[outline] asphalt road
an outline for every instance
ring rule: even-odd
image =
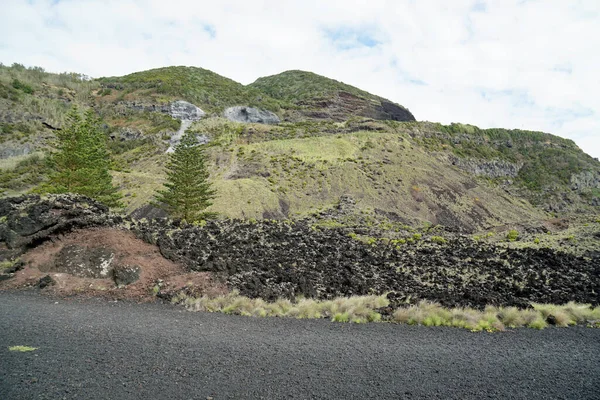
[[[389,324],[354,325],[317,321],[268,318],[262,319],[189,312],[170,305],[117,303],[100,300],[59,300],[32,293],[0,293],[0,399],[180,399],[313,398],[366,399],[400,398],[513,399],[600,399],[600,329],[580,328],[511,331],[502,333],[473,333],[459,329],[414,327]],[[7,351],[13,345],[37,346],[37,351],[25,353]]]

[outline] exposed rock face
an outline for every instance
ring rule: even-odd
[[[4,159],[14,157],[27,155],[33,152],[33,147],[29,144],[20,145],[14,144],[16,145],[10,145],[4,144],[0,149],[0,159]]]
[[[74,245],[67,245],[57,254],[54,265],[47,269],[53,272],[61,272],[84,278],[108,278],[112,276],[113,268],[113,263],[115,252],[110,249],[101,247],[95,248],[89,248],[84,246]]]
[[[169,114],[174,118],[181,120],[180,130],[170,137],[170,146],[167,151],[167,153],[173,152],[175,148],[187,130],[193,122],[202,118],[206,114],[200,108],[190,103],[183,101],[175,101],[170,106]],[[203,138],[207,138],[204,135]]]
[[[375,106],[375,119],[383,120],[406,121],[415,121],[415,118],[410,111],[406,109],[388,101],[381,101],[381,106]]]
[[[109,225],[113,225],[122,221],[121,217],[108,215],[108,207],[84,196],[66,195],[54,195],[44,199],[34,195],[0,199],[0,241],[0,261],[14,258],[24,253],[28,247],[45,240],[51,235],[67,232],[75,228]]]
[[[501,160],[489,160],[485,161],[481,160],[463,159],[457,157],[451,156],[450,160],[452,164],[472,174],[479,176],[485,176],[491,178],[496,178],[509,177],[514,178],[518,176],[519,172],[523,165],[521,164],[516,164]]]
[[[344,229],[315,230],[303,222],[289,224],[267,221],[254,224],[237,221],[212,221],[203,227],[185,226],[179,229],[158,224],[138,224],[135,230],[139,236],[158,245],[163,255],[171,260],[180,261],[197,271],[211,271],[226,277],[230,286],[236,288],[244,295],[269,299],[300,296],[323,298],[393,292],[392,300],[400,304],[409,299],[413,302],[423,298],[438,301],[447,306],[470,306],[483,308],[486,304],[526,306],[532,301],[559,304],[571,301],[598,304],[600,288],[600,262],[548,249],[506,249],[474,242],[470,239],[458,236],[444,244],[431,243],[425,238],[417,244],[403,246],[399,249],[389,245],[370,245],[351,238]]]
[[[176,101],[170,104],[170,108],[169,113],[173,118],[181,120],[186,120],[195,121],[201,119],[205,114],[205,112],[195,105],[185,101]]]
[[[298,104],[306,109],[299,111],[305,117],[317,119],[329,119],[337,121],[345,121],[354,116],[359,116],[371,118],[378,120],[415,121],[415,118],[409,110],[386,100],[379,98],[373,98],[369,99],[360,97],[344,91],[339,91],[336,96],[318,101],[299,102]]]
[[[571,186],[572,190],[576,191],[580,191],[586,189],[596,189],[594,188],[600,189],[600,172],[585,171],[579,174],[571,176]]]
[[[258,109],[256,108],[241,106],[227,108],[224,113],[224,117],[234,122],[249,123],[278,124],[280,121],[279,117],[271,111]]]

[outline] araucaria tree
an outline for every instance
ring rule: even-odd
[[[164,185],[166,189],[158,192],[156,198],[157,204],[168,212],[170,216],[192,223],[214,216],[214,213],[205,212],[206,208],[212,205],[211,199],[215,197],[216,191],[212,189],[211,183],[208,181],[209,175],[205,162],[204,146],[199,144],[195,134],[191,133],[186,133],[170,155],[166,166],[167,170],[167,180]]]
[[[58,193],[72,193],[81,194],[97,200],[108,206],[119,206],[120,195],[117,188],[112,183],[112,178],[109,172],[110,162],[110,156],[107,148],[106,137],[100,129],[98,119],[91,109],[86,111],[82,119],[78,109],[74,107],[67,116],[68,122],[64,129],[57,131],[57,152],[52,155],[50,159],[54,170],[44,188],[47,192]]]

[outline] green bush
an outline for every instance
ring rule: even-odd
[[[510,230],[507,234],[506,238],[507,238],[508,241],[513,242],[519,239],[519,232],[516,230]]]
[[[448,243],[444,237],[438,236],[432,236],[430,240],[435,243],[442,244]]]
[[[19,79],[14,79],[12,83],[13,88],[23,91],[23,92],[28,94],[32,94],[34,93],[34,89],[29,85],[18,80]]]

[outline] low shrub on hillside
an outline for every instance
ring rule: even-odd
[[[516,230],[510,230],[507,234],[506,238],[507,238],[508,241],[513,242],[519,239],[519,232]]]

